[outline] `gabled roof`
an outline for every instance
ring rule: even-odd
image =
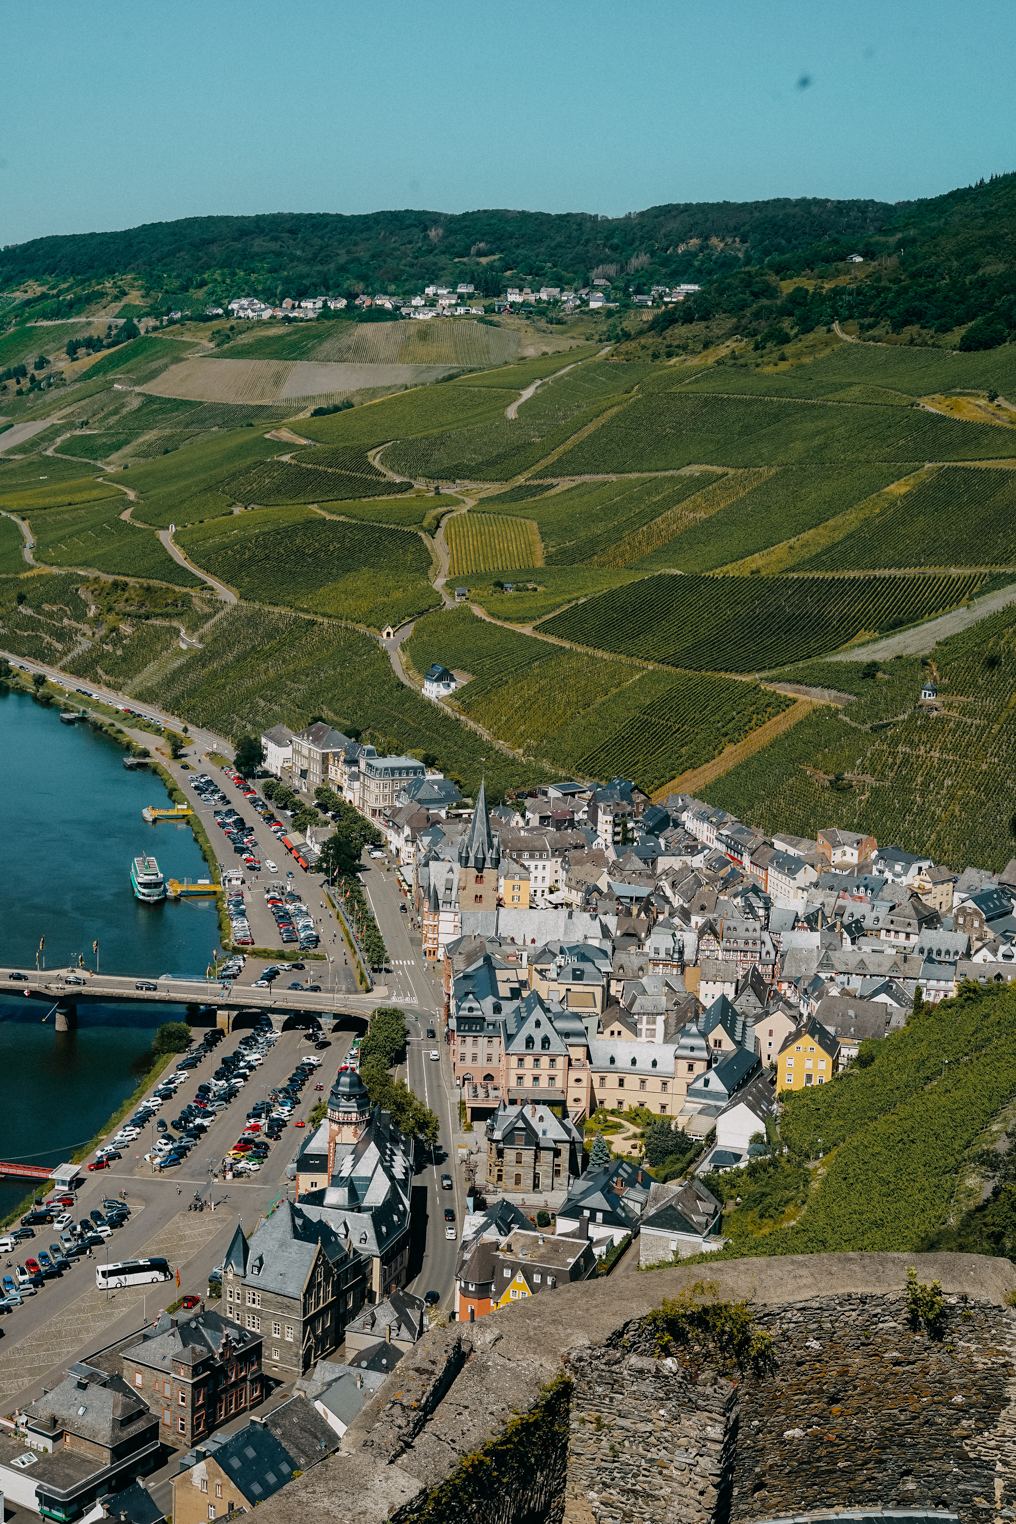
[[[664,1233],[676,1233],[701,1237],[718,1232],[722,1208],[720,1203],[697,1179],[676,1186],[667,1197],[657,1204],[650,1197],[650,1205],[642,1221],[642,1229]]]
[[[246,1280],[261,1290],[292,1298],[301,1298],[318,1255],[323,1251],[334,1264],[347,1259],[350,1253],[348,1241],[328,1220],[310,1216],[294,1203],[284,1201],[260,1225],[250,1241]]]
[[[191,1469],[206,1457],[214,1461],[248,1501],[254,1505],[272,1496],[290,1481],[296,1468],[293,1458],[266,1423],[252,1422],[232,1435],[212,1436],[202,1442],[200,1449],[192,1450],[180,1459],[180,1470]]]
[[[246,1272],[249,1254],[247,1241],[239,1221],[223,1262],[223,1269],[231,1269],[239,1276],[243,1276]]]
[[[306,1396],[298,1394],[291,1397],[279,1406],[265,1413],[264,1422],[295,1463],[295,1469],[306,1470],[339,1447],[338,1437]]]
[[[780,1050],[781,1054],[805,1038],[809,1039],[827,1055],[835,1058],[838,1054],[840,1045],[836,1036],[814,1016],[805,1019],[795,1031],[789,1033]]]

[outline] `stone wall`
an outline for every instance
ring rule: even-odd
[[[1016,1318],[1004,1299],[1016,1291],[1016,1267],[1007,1261],[960,1256],[847,1255],[739,1261],[643,1274],[620,1272],[608,1279],[561,1288],[473,1323],[434,1331],[407,1355],[343,1437],[342,1449],[262,1505],[261,1524],[473,1524],[737,1524],[823,1510],[898,1508],[949,1510],[963,1522],[1013,1519],[1016,1476],[1014,1349]],[[737,1381],[712,1369],[688,1370],[647,1335],[643,1321],[652,1308],[708,1277],[716,1300],[747,1300],[776,1343],[772,1373]],[[908,1264],[925,1283],[939,1278],[949,1301],[943,1336],[935,1341],[909,1327],[903,1298]]]

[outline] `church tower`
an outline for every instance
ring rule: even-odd
[[[352,1068],[343,1068],[339,1072],[327,1101],[328,1145],[327,1176],[329,1182],[334,1174],[337,1147],[356,1143],[364,1131],[370,1119],[372,1109],[369,1095],[357,1070]]]
[[[501,851],[499,839],[492,833],[486,799],[484,779],[479,790],[469,832],[462,839],[458,853],[459,871],[459,897],[460,911],[464,917],[471,913],[496,910],[498,901],[498,886]],[[463,919],[463,928],[468,923]]]

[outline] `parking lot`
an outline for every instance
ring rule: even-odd
[[[257,1034],[242,1032],[189,1050],[198,1063],[182,1068],[182,1077],[168,1093],[168,1079],[182,1065],[170,1066],[133,1114],[139,1129],[103,1170],[89,1170],[85,1162],[72,1204],[54,1203],[77,1224],[76,1253],[68,1254],[56,1223],[31,1225],[13,1251],[2,1255],[2,1271],[17,1281],[19,1264],[30,1280],[28,1258],[42,1266],[40,1251],[48,1256],[57,1273],[42,1276],[42,1285],[25,1285],[0,1319],[0,1397],[29,1401],[45,1381],[47,1372],[110,1342],[121,1325],[123,1336],[184,1294],[205,1295],[210,1271],[220,1260],[239,1217],[249,1234],[267,1206],[287,1190],[286,1168],[299,1147],[311,1106],[325,1098],[351,1039],[348,1032],[326,1037],[330,1047],[317,1050],[311,1033],[289,1031],[278,1036],[245,1078],[234,1078],[222,1110],[196,1106],[207,1114],[208,1126],[179,1129],[172,1124],[205,1093],[224,1057],[246,1056],[240,1042]],[[95,1265],[124,1259],[166,1257],[173,1276],[170,1284],[105,1292],[96,1287]],[[310,1056],[323,1061],[293,1094],[289,1118],[276,1117],[270,1131],[246,1113],[274,1107],[272,1091],[282,1092],[302,1060]],[[154,1155],[160,1135],[196,1132],[191,1146],[172,1164]],[[223,1164],[255,1120],[263,1126],[247,1133],[249,1163],[227,1179]],[[86,1243],[82,1219],[92,1222],[98,1242]],[[109,1217],[125,1204],[130,1212],[118,1227]],[[103,1215],[109,1236],[99,1233],[91,1212]]]

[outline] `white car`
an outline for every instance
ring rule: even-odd
[[[267,858],[265,860],[265,867],[270,873],[278,873],[278,868],[275,862]]]
[[[440,1057],[439,1050],[433,1049],[429,1051],[429,1057],[431,1061],[439,1061]]]
[[[451,1225],[446,1225],[445,1230],[445,1238],[448,1240],[457,1240],[457,1232],[455,1227]]]
[[[17,1247],[19,1241],[8,1235],[0,1237],[0,1253],[11,1255]]]
[[[112,1231],[106,1224],[97,1224],[93,1226],[92,1231],[100,1236],[104,1239],[108,1239],[112,1237]]]

